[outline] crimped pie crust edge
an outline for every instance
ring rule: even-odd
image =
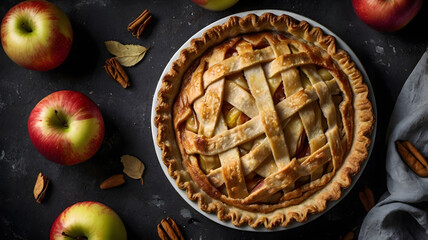
[[[368,149],[370,145],[370,135],[374,125],[374,117],[371,103],[368,98],[368,88],[363,82],[362,75],[345,51],[337,48],[334,37],[325,35],[320,28],[312,27],[305,21],[299,21],[287,15],[276,16],[270,13],[266,13],[260,16],[250,14],[244,17],[231,17],[226,23],[211,28],[204,33],[202,37],[191,40],[190,46],[182,50],[178,59],[172,63],[171,70],[163,77],[161,87],[158,94],[158,104],[155,109],[156,115],[154,122],[158,130],[157,143],[162,152],[162,160],[167,167],[169,175],[175,179],[178,187],[186,191],[188,198],[198,203],[199,208],[207,212],[217,213],[218,218],[223,221],[230,221],[236,226],[247,224],[254,228],[264,225],[268,230],[278,226],[286,227],[294,220],[301,222],[306,221],[309,213],[319,213],[325,210],[327,201],[339,199],[342,193],[342,189],[351,185],[351,177],[359,171],[361,163],[368,157]],[[187,70],[191,63],[211,47],[215,46],[225,40],[241,34],[252,33],[261,31],[269,31],[288,32],[296,37],[312,43],[325,50],[336,62],[349,79],[353,97],[354,121],[354,140],[352,146],[341,167],[336,174],[326,186],[309,197],[299,204],[267,213],[257,213],[244,210],[226,204],[209,196],[198,188],[182,165],[180,151],[176,141],[172,121],[172,108],[176,97],[180,89],[183,75]]]

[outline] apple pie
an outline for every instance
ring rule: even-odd
[[[196,201],[202,210],[216,214],[220,220],[230,221],[237,226],[248,225],[254,228],[263,226],[269,230],[277,226],[286,226],[294,221],[304,222],[310,214],[320,213],[325,210],[327,201],[336,200],[341,196],[342,190],[351,184],[352,176],[360,170],[361,163],[367,159],[374,119],[371,103],[368,98],[368,88],[363,82],[362,75],[346,52],[338,48],[334,37],[324,34],[321,29],[286,15],[277,16],[267,13],[260,16],[231,17],[226,23],[210,28],[201,37],[192,40],[190,46],[184,49],[167,74],[163,77],[156,108],[155,124],[158,130],[157,143],[162,151],[162,160],[168,168],[169,175],[175,179],[178,187],[186,192],[189,199]]]

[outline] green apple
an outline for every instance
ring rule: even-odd
[[[22,67],[39,71],[46,71],[57,67],[65,60],[69,53],[71,48],[73,37],[72,27],[68,18],[64,12],[55,5],[49,2],[41,0],[34,0],[32,1],[25,1],[16,5],[9,10],[4,17],[1,24],[1,40],[3,48],[9,58]]]
[[[200,6],[208,10],[217,11],[221,11],[231,7],[239,1],[237,0],[191,0]]]
[[[42,99],[34,108],[31,113],[28,120],[28,130],[30,138],[33,144],[38,151],[49,160],[66,165],[73,165],[87,160],[97,152],[102,143],[104,136],[104,121],[98,107],[90,98],[83,94],[75,91],[64,90],[55,92]]]
[[[101,203],[93,201],[86,201],[82,202],[78,202],[67,208],[58,216],[51,227],[50,236],[50,240],[64,240],[68,239],[83,240],[123,240],[127,239],[127,233],[124,224],[116,212],[109,207]]]

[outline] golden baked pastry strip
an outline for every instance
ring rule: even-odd
[[[343,155],[343,151],[341,143],[341,140],[337,123],[336,107],[332,99],[332,93],[330,92],[328,87],[316,71],[314,66],[303,66],[302,69],[309,78],[311,82],[316,90],[319,97],[319,101],[320,107],[325,119],[327,120],[327,124],[328,128],[325,133],[327,140],[330,145],[330,149],[332,153],[334,172],[341,164],[341,160]]]
[[[310,153],[314,152],[325,144],[326,140],[324,132],[322,128],[320,112],[319,108],[317,104],[309,104],[300,110],[298,116],[291,123],[295,123],[284,130],[288,132],[289,140],[287,142],[291,148],[291,155],[294,155],[297,150],[297,141],[296,136],[300,138],[301,134],[292,130],[301,129],[302,124],[310,147]],[[288,97],[304,88],[300,77],[298,68],[291,68],[281,72],[282,81],[284,89],[285,96]],[[273,49],[277,57],[287,54],[299,52],[296,47],[294,51],[290,50],[290,46],[282,44],[278,44],[278,39],[270,36],[266,37]],[[323,171],[322,167],[319,167],[316,171],[311,174],[311,179],[315,179],[321,176]],[[273,71],[277,72],[278,70]]]
[[[225,131],[228,129],[223,117],[220,113],[223,100],[223,94],[225,82],[225,79],[223,78],[210,85],[206,90],[204,97],[200,99],[203,103],[202,107],[197,107],[199,114],[197,113],[200,124],[198,133],[209,137]],[[222,172],[224,177],[226,189],[229,196],[233,198],[245,198],[248,194],[245,183],[245,179],[241,168],[239,150],[235,147],[223,152],[218,155],[222,168]],[[213,52],[211,57],[208,62],[208,67],[224,59],[226,53],[226,49],[215,49]],[[205,156],[205,159],[210,158],[210,161],[214,161],[213,156]],[[232,41],[231,44],[235,44]]]
[[[186,154],[192,154],[215,155],[246,142],[259,136],[264,133],[264,129],[261,123],[260,117],[259,115],[241,125],[235,127],[210,138],[207,138],[189,131],[184,131],[183,135],[184,135],[182,143],[185,147]],[[301,90],[277,104],[275,108],[279,118],[282,121],[290,117],[305,106],[310,103],[318,99],[318,95],[313,87],[308,87]],[[337,85],[332,80],[328,82],[328,86],[333,88],[332,93],[338,93]]]
[[[340,139],[336,120],[336,108],[332,100],[328,87],[318,74],[313,65],[307,65],[301,67],[303,71],[309,78],[313,87],[315,88],[319,99],[320,107],[327,121],[328,129],[326,133],[328,144],[324,147],[325,151],[319,153],[316,150],[308,159],[315,159],[317,155],[322,156],[322,160],[326,160],[321,164],[317,164],[313,169],[305,173],[312,174],[316,171],[328,161],[330,160],[330,157],[324,157],[329,153],[333,160],[333,173],[336,169],[337,163],[341,157],[341,155],[335,156],[335,154],[340,154],[341,147],[338,141]],[[264,197],[269,196],[281,189],[285,188],[291,184],[290,181],[296,180],[301,177],[306,175],[297,175],[295,179],[293,179],[293,174],[288,171],[282,171],[282,169],[262,181],[268,181],[262,186],[266,186],[264,189],[260,187],[253,191],[251,195],[247,198],[250,199],[247,203],[251,203],[257,201]],[[274,176],[274,180],[268,180],[273,176]],[[321,174],[317,174],[319,178]]]
[[[241,157],[241,162],[244,175],[247,175],[256,169],[271,153],[271,149],[267,138],[265,138],[256,146],[248,153]],[[212,171],[208,175],[208,177],[217,187],[224,183],[222,178],[221,169],[217,169]],[[335,80],[330,80],[326,82],[332,94],[339,94],[339,90],[336,85]],[[278,106],[277,110],[282,111],[282,106],[286,106],[285,102]],[[310,86],[306,89],[300,91],[314,91],[314,89]],[[311,142],[317,141],[319,143],[320,141],[318,136],[317,138]],[[244,133],[245,129],[242,125],[235,128],[242,127]],[[324,131],[321,136],[324,137],[324,144],[325,142]],[[290,101],[295,97],[291,97],[287,99]],[[255,121],[256,117],[249,121]],[[223,132],[224,135],[228,135],[227,133]],[[311,95],[316,96],[313,92]],[[229,145],[227,144],[219,144],[222,145]],[[302,109],[306,108],[307,107],[302,107]],[[187,136],[186,139],[190,139]],[[256,125],[260,125],[259,123]],[[292,115],[292,113],[289,114]],[[314,150],[319,148],[319,147]]]
[[[244,186],[245,193],[232,193],[230,183],[242,185],[245,181],[244,176],[256,169],[272,152],[277,166],[276,170],[285,168],[289,162],[289,152],[281,125],[283,119],[279,119],[270,92],[268,81],[277,82],[278,78],[265,78],[264,70],[260,64],[256,65],[251,65],[243,70],[256,105],[261,116],[254,117],[252,120],[259,118],[264,129],[255,135],[265,133],[268,141],[264,141],[249,154],[242,157],[242,169],[237,148],[242,142],[238,141],[236,145],[229,150],[225,149],[227,158],[222,159],[235,159],[231,161],[221,160],[222,166],[221,170],[214,171],[207,177],[217,186],[221,186],[226,175],[226,186],[229,196],[234,195],[242,198],[247,194]],[[295,67],[283,69],[280,63],[287,61],[287,65],[301,65],[309,79],[320,101],[320,106],[326,116],[328,127],[334,129],[337,125],[335,120],[336,116],[336,110],[331,98],[328,86],[317,73],[313,65],[305,65],[305,63],[312,61],[301,54],[292,54],[287,45],[276,44],[280,47],[272,48],[276,58],[270,65],[271,72],[280,73],[284,87],[284,91],[287,100],[292,99],[292,94],[304,91],[298,75],[298,71]],[[305,115],[305,131],[308,136],[312,154],[326,142],[324,133],[322,129],[318,105],[309,105],[303,110],[299,111],[299,115]],[[208,104],[217,109],[216,113],[220,112],[220,108],[225,78],[213,82],[207,87],[204,99],[204,109],[209,108]],[[246,105],[253,106],[253,98],[244,90],[232,82],[228,82],[228,91],[225,98],[229,98],[233,105],[242,105],[236,108],[246,111]],[[245,41],[241,41],[236,47],[240,57],[246,54],[253,51],[253,45]],[[299,118],[295,117],[290,122],[291,127],[285,127],[285,133],[298,129],[303,124]],[[290,132],[288,142],[292,147],[292,154],[295,154],[298,138],[294,137],[301,135]],[[203,76],[213,76],[207,74],[210,70],[218,73],[223,68],[217,63],[213,65],[211,60],[208,70]],[[228,130],[221,116],[217,125],[221,127],[217,136],[224,135]],[[322,164],[310,173],[313,180],[320,177],[323,172]],[[216,91],[215,100],[210,97],[211,91],[214,87],[222,90]],[[272,186],[273,188],[284,189],[292,183],[285,185],[282,181],[281,186]],[[250,99],[244,102],[234,99],[242,94],[244,99]],[[232,167],[239,171],[224,173]],[[258,193],[252,194],[255,199],[257,194],[266,195],[262,190]],[[218,118],[208,117],[213,124]],[[249,115],[255,115],[256,110],[252,109]],[[284,53],[288,56],[294,56],[294,58],[284,58]],[[332,129],[330,134],[339,132]],[[249,63],[241,58],[241,63]],[[282,72],[275,69],[276,67],[284,70]],[[219,150],[220,156],[226,154]],[[240,93],[234,95],[234,90]],[[244,138],[243,142],[251,140]],[[216,146],[226,146],[220,143]],[[249,129],[243,128],[244,133]],[[210,59],[219,59],[214,56]],[[262,62],[259,58],[256,61]],[[213,55],[218,54],[214,51]],[[282,109],[278,112],[283,113]],[[186,151],[190,148],[186,147]]]
[[[290,161],[290,158],[284,135],[279,118],[278,118],[268,84],[265,77],[263,69],[260,64],[246,68],[243,71],[251,92],[254,98],[258,109],[261,122],[269,142],[276,165],[280,169],[284,168]],[[248,52],[253,52],[253,45],[245,41],[241,41],[236,47],[239,55],[244,55]]]
[[[256,106],[255,101],[252,95],[237,84],[235,82],[227,80],[225,83],[224,98],[225,102],[226,101],[238,109],[249,117],[252,118],[258,115],[258,110]]]
[[[264,179],[257,187],[253,189],[252,193],[246,198],[243,201],[244,204],[248,204],[253,203],[259,201],[268,196],[270,196],[291,184],[295,182],[299,178],[303,176],[309,175],[319,167],[327,162],[331,159],[331,155],[328,143],[325,146],[319,149],[300,164],[298,160],[293,159],[291,163],[284,168],[269,176]]]

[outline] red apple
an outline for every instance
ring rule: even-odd
[[[92,240],[123,240],[127,239],[127,235],[125,227],[119,216],[110,208],[102,203],[91,201],[86,201],[84,202],[80,202],[73,205],[64,210],[56,219],[51,227],[50,236],[50,240],[59,240],[72,239],[81,240],[85,239]]]
[[[402,28],[410,22],[418,12],[421,8],[423,0],[352,0],[353,7],[358,17],[365,23],[369,26],[375,29],[380,31],[391,32],[396,31]]]
[[[221,11],[231,7],[236,3],[239,1],[237,0],[191,0],[200,6],[208,10],[217,11]]]
[[[71,48],[73,36],[72,28],[69,19],[63,11],[55,5],[50,2],[39,0],[33,1],[25,1],[16,5],[9,10],[4,17],[1,24],[1,40],[4,50],[12,61],[21,66],[28,69],[40,71],[47,71],[57,67],[65,60],[68,55]]]
[[[97,105],[89,98],[83,94],[75,91],[64,90],[62,91],[54,92],[43,99],[35,106],[30,115],[28,121],[28,128],[30,139],[37,150],[44,156],[51,161],[66,165],[73,165],[85,161],[94,155],[100,147],[104,137],[104,123],[103,118]]]

